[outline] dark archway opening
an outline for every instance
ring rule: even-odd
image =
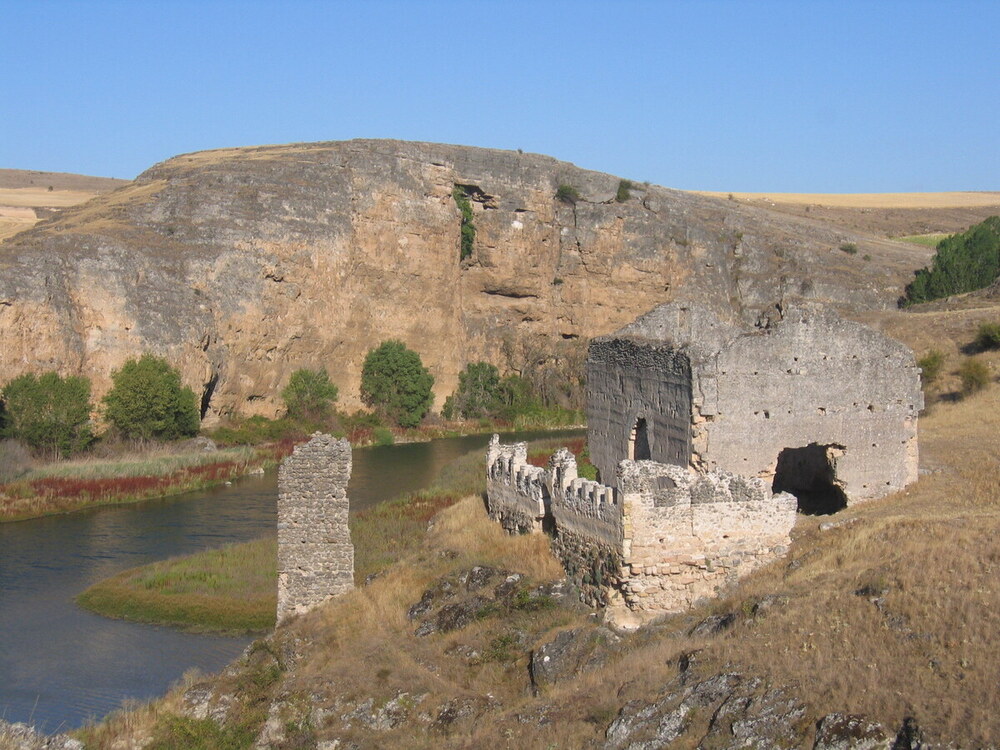
[[[638,418],[633,429],[630,438],[630,446],[629,457],[633,460],[651,460],[651,455],[647,422],[646,418]]]
[[[804,514],[813,515],[832,514],[847,507],[847,498],[836,477],[836,460],[844,451],[843,446],[833,444],[823,445],[813,443],[801,448],[786,448],[779,453],[772,489],[776,493],[784,491],[794,495],[798,500],[798,511]]]

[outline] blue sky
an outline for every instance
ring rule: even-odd
[[[1000,1],[934,2],[824,1],[576,2],[397,1],[303,2],[0,0],[0,167],[62,171],[128,178],[178,153],[219,147],[369,137],[436,141],[543,153],[593,169],[678,188],[735,191],[864,192],[1000,189]]]

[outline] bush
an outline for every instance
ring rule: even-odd
[[[922,371],[921,376],[923,384],[929,385],[936,381],[939,376],[945,360],[944,354],[937,350],[932,350],[916,361]]]
[[[858,250],[856,243],[842,243],[840,246],[840,250],[848,254],[852,255],[857,254]]]
[[[982,351],[1000,348],[1000,323],[982,323],[979,328],[974,342],[974,346]]]
[[[423,365],[419,355],[397,340],[389,340],[368,352],[362,368],[361,387],[362,401],[388,419],[402,427],[416,427],[428,411],[433,401],[432,387],[435,379]]]
[[[338,398],[338,387],[330,381],[325,367],[318,370],[300,369],[292,373],[288,384],[281,393],[289,418],[314,422],[322,422],[330,417],[332,404]]]
[[[961,392],[963,396],[968,396],[985,388],[990,382],[992,378],[989,367],[983,362],[979,360],[970,358],[965,360],[960,367],[958,372],[961,382]]]
[[[993,216],[963,233],[944,238],[939,242],[930,268],[924,268],[916,272],[914,280],[907,286],[903,304],[909,305],[980,289],[989,285],[1000,275],[1000,217]]]
[[[580,198],[580,193],[576,188],[568,184],[560,184],[555,194],[556,199],[568,204],[574,205]]]
[[[468,363],[463,372],[459,373],[459,385],[454,394],[446,399],[442,412],[445,418],[475,419],[497,415],[502,405],[501,394],[501,383],[499,372],[496,367],[485,362]]]
[[[394,435],[390,429],[386,427],[375,427],[373,433],[373,439],[376,446],[392,446],[395,441]]]
[[[127,361],[121,369],[112,373],[113,386],[104,398],[105,418],[127,438],[137,440],[163,439],[168,440],[197,434],[200,420],[195,394],[190,387],[182,387],[179,373],[163,359],[146,353],[140,359]]]
[[[67,456],[86,447],[93,439],[90,422],[91,405],[89,379],[72,375],[63,378],[53,371],[42,375],[26,374],[14,379],[3,389],[2,398],[4,405],[4,434],[22,441],[33,448],[55,456]]]
[[[452,196],[461,213],[461,239],[460,260],[464,260],[472,255],[474,247],[474,242],[476,231],[473,223],[474,215],[465,189],[459,185],[454,185]]]
[[[616,201],[620,203],[626,202],[631,196],[631,189],[634,188],[634,184],[628,180],[622,179],[619,183],[616,194]]]

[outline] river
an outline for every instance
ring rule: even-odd
[[[146,700],[161,695],[191,667],[213,673],[239,654],[252,639],[185,633],[174,629],[112,620],[91,613],[75,605],[72,599],[90,585],[127,568],[228,543],[240,542],[275,533],[277,485],[276,472],[242,479],[231,486],[128,505],[112,506],[0,526],[0,718],[13,722],[27,721],[48,732],[73,729],[118,707],[127,699]],[[446,463],[470,451],[486,447],[487,434],[459,438],[354,450],[349,495],[353,511],[429,485]],[[575,431],[504,435],[506,441],[582,434]]]

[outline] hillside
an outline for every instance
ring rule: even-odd
[[[962,400],[951,398],[952,373],[979,321],[1000,318],[1000,308],[979,302],[979,307],[881,312],[873,316],[921,353],[929,343],[944,348],[947,360],[941,394],[921,422],[921,480],[901,493],[823,517],[799,517],[787,557],[751,575],[719,598],[630,634],[614,633],[572,598],[542,535],[506,536],[486,516],[479,498],[465,499],[433,518],[421,548],[355,591],[281,627],[215,678],[193,676],[161,702],[116,716],[84,736],[94,748],[179,747],[376,748],[470,747],[635,749],[640,748],[948,748],[996,747],[1000,727],[991,701],[998,660],[993,645],[1000,636],[1000,588],[996,583],[1000,430],[1000,386]],[[997,372],[1000,352],[974,354]]]
[[[110,371],[144,350],[168,357],[201,396],[205,419],[232,414],[276,414],[276,395],[296,368],[325,366],[340,389],[342,405],[357,407],[361,364],[368,349],[386,338],[400,338],[422,356],[435,378],[436,405],[440,407],[467,361],[484,360],[552,382],[568,382],[577,372],[587,338],[614,330],[663,301],[695,299],[711,304],[723,315],[755,320],[791,297],[824,300],[848,312],[891,308],[915,269],[925,265],[932,251],[761,207],[654,186],[634,185],[624,203],[615,200],[621,180],[538,155],[433,144],[362,140],[219,150],[180,156],[155,166],[121,189],[68,209],[0,245],[0,367],[9,376],[52,368],[91,376],[97,398],[108,388]],[[470,198],[476,234],[472,257],[459,261],[461,214],[452,195],[457,185]],[[579,199],[557,200],[559,186],[573,187]],[[838,249],[848,242],[860,249],[854,256]]]
[[[85,202],[98,195],[125,185],[129,181],[72,174],[6,169],[0,169],[0,244],[9,237],[31,227],[41,219],[51,217],[64,208]]]
[[[961,231],[991,216],[1000,214],[1000,192],[983,191],[975,192],[856,194],[730,193],[704,192],[700,194],[733,200],[791,215],[810,218],[843,228],[889,238],[913,235],[949,234]]]

